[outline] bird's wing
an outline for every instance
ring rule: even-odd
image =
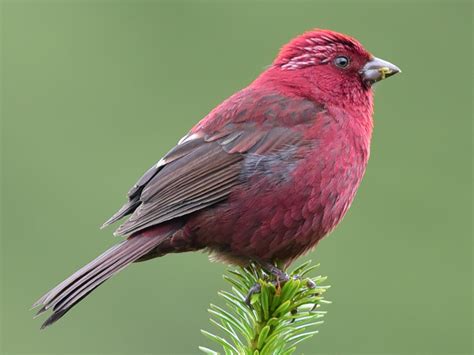
[[[202,135],[194,134],[183,140],[152,168],[145,173],[129,192],[129,201],[113,216],[103,225],[105,226],[114,222],[128,214],[132,213],[129,219],[116,230],[115,235],[129,235],[145,228],[189,214],[207,207],[227,198],[234,186],[238,184],[243,162],[246,154],[256,154],[261,155],[296,144],[301,138],[301,132],[284,127],[277,127],[264,130],[246,124],[244,129],[235,130],[235,126],[227,126],[212,134]]]

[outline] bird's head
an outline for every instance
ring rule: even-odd
[[[316,29],[305,33],[292,40],[281,49],[271,68],[273,79],[280,78],[287,85],[301,91],[303,94],[331,96],[336,99],[342,95],[346,96],[369,95],[373,84],[400,72],[399,68],[393,64],[375,57],[370,53],[355,39],[343,34],[327,30]]]

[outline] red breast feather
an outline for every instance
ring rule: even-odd
[[[213,122],[220,122],[231,129],[249,129],[256,134],[264,135],[267,126],[273,126],[272,121],[278,123],[288,134],[297,137],[283,148],[266,154],[246,153],[239,185],[234,188],[228,200],[215,207],[192,216],[185,227],[190,236],[195,236],[197,244],[217,252],[220,256],[235,262],[240,259],[244,262],[253,257],[265,260],[279,260],[288,262],[310,249],[340,221],[349,207],[363,175],[368,160],[371,130],[371,119],[360,114],[351,117],[341,108],[324,106],[309,99],[272,92],[260,87],[255,89],[251,88],[235,96],[236,103],[228,102],[229,107],[242,113],[240,122],[229,123],[218,118]],[[214,111],[215,115],[226,114],[227,109]],[[204,128],[212,132],[212,125]],[[249,118],[258,116],[259,120],[253,120]],[[249,108],[245,103],[251,103]],[[245,146],[245,141],[240,144]]]

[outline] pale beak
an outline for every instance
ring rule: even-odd
[[[400,68],[393,64],[389,62],[376,57],[374,57],[365,64],[360,73],[363,81],[367,86],[371,86],[374,83],[394,75],[401,72]]]

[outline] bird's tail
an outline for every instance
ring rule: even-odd
[[[170,235],[165,233],[164,235],[152,236],[148,234],[133,236],[114,246],[59,284],[34,303],[33,308],[41,306],[37,314],[38,315],[52,308],[53,314],[42,324],[41,330],[55,322],[63,316],[74,306],[101,284],[133,262],[142,257],[154,249],[165,239]]]

